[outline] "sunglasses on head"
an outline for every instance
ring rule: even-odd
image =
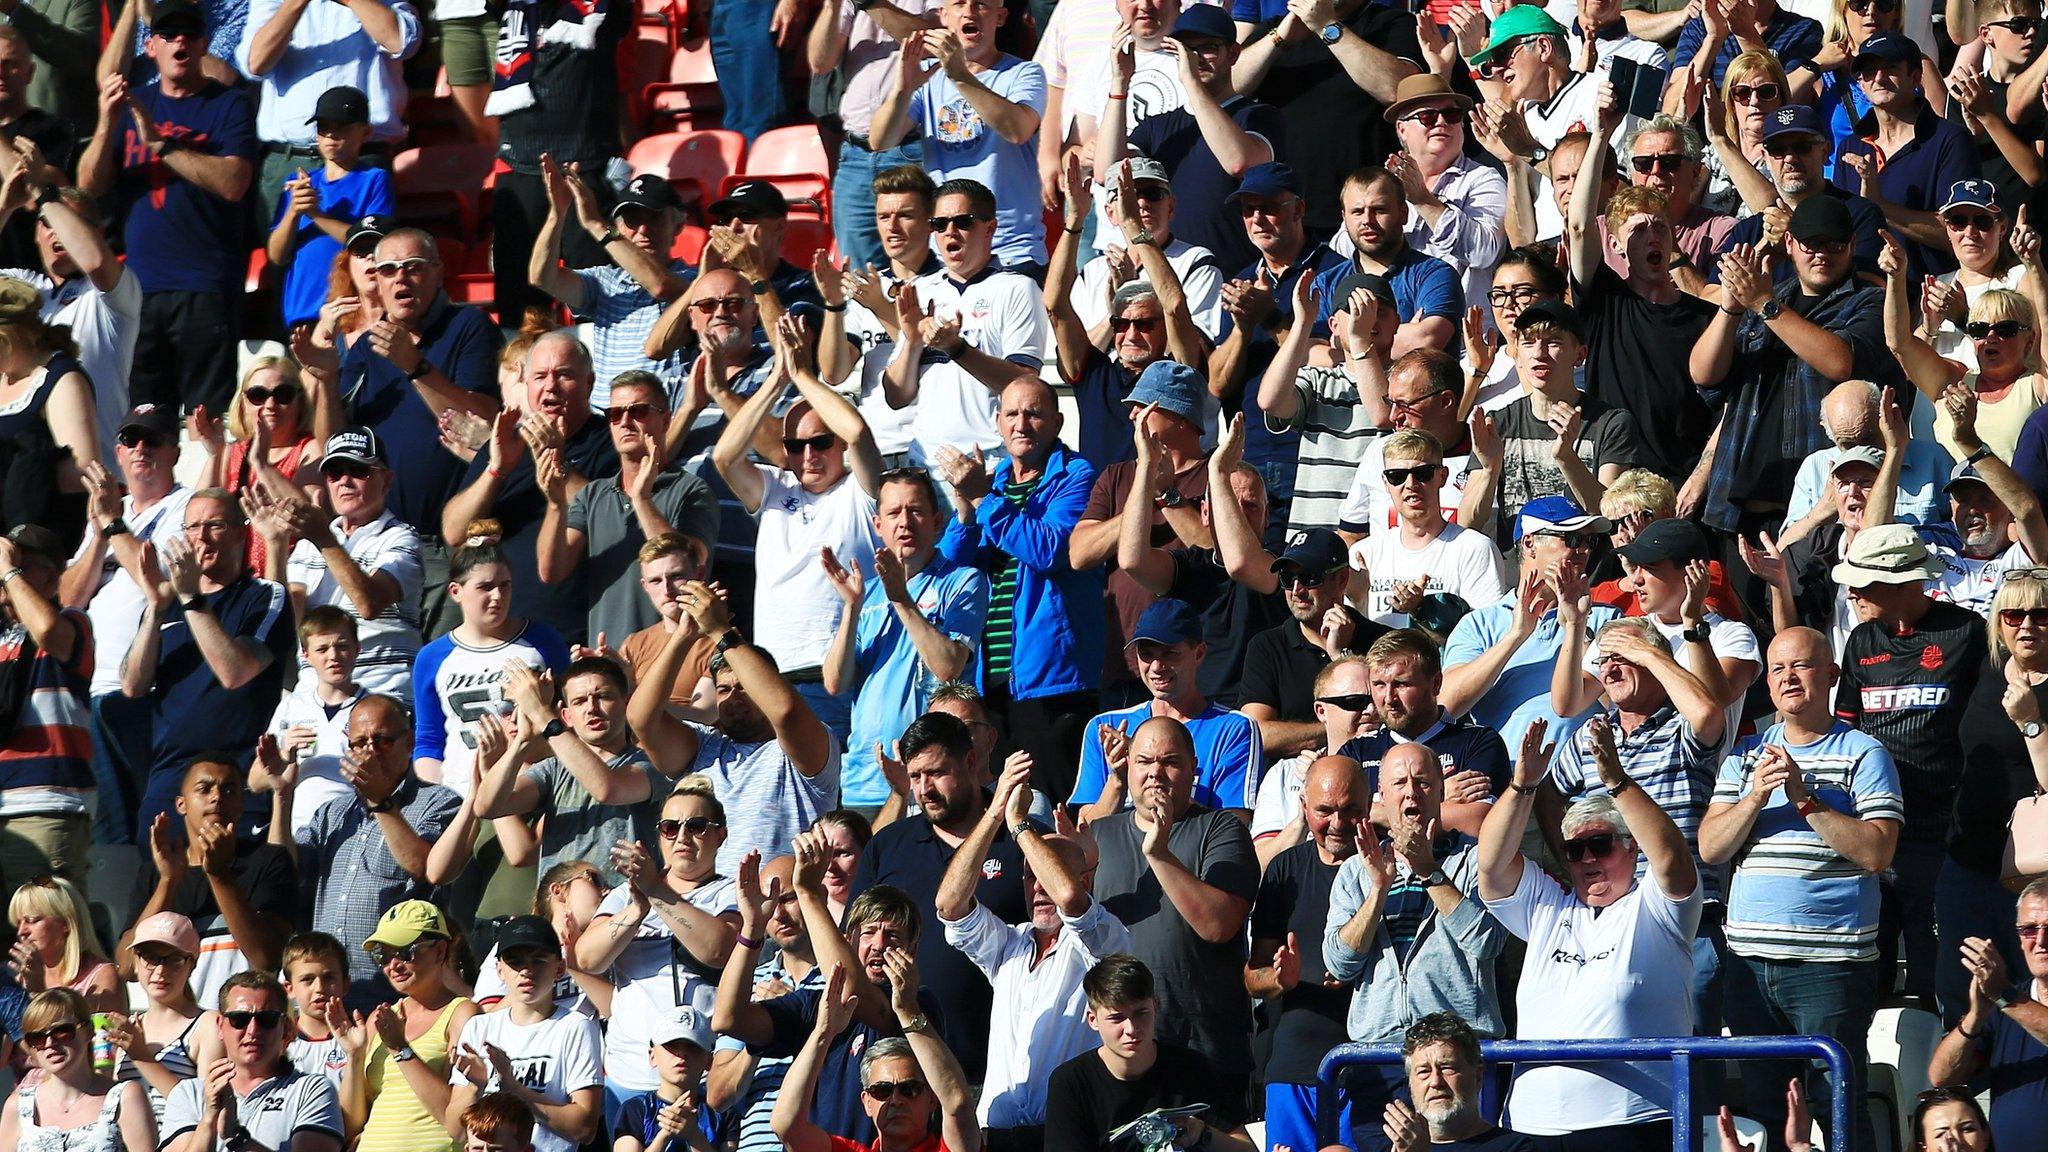
[[[1973,321],[1965,325],[1964,330],[1971,338],[1980,340],[1992,337],[2003,339],[2011,339],[2030,327],[2017,320],[2005,320],[1996,322]]]
[[[1134,327],[1154,328],[1163,324],[1163,317],[1112,317],[1109,322],[1113,332],[1122,332]]]
[[[1302,588],[1307,589],[1321,588],[1328,578],[1328,573],[1303,571],[1298,569],[1279,573],[1276,580],[1282,589]]]
[[[281,405],[290,404],[298,398],[300,393],[296,385],[286,383],[270,388],[259,386],[252,386],[245,389],[243,395],[251,405],[260,405],[274,400]]]
[[[1599,833],[1565,841],[1563,845],[1563,852],[1568,861],[1574,863],[1582,862],[1587,859],[1603,859],[1615,851],[1619,838],[1611,833]]]
[[[76,1038],[80,1029],[80,1024],[74,1021],[35,1031],[25,1031],[22,1035],[23,1044],[29,1048],[41,1048],[53,1043],[60,1046],[69,1046]]]
[[[987,218],[975,213],[963,213],[950,216],[933,216],[928,219],[928,225],[933,233],[942,233],[955,228],[964,231],[971,230],[975,225]]]
[[[2030,623],[2039,628],[2048,628],[2048,607],[2031,608],[2010,608],[2000,609],[1998,613],[2000,622],[2008,627],[2018,627],[2025,623]]]
[[[1748,103],[1755,101],[1781,99],[1783,92],[1782,87],[1775,81],[1753,84],[1738,84],[1730,86],[1729,93],[1731,99],[1739,103]]]
[[[893,1081],[878,1081],[870,1083],[862,1089],[866,1095],[879,1102],[885,1102],[893,1095],[899,1099],[908,1101],[919,1098],[926,1090],[926,1086],[922,1081],[914,1080]]]
[[[1466,113],[1462,108],[1449,107],[1445,108],[1420,108],[1400,118],[1405,121],[1414,121],[1425,127],[1433,127],[1439,124],[1463,124],[1466,119]]]
[[[797,456],[807,449],[820,453],[829,452],[838,442],[837,437],[830,432],[806,438],[783,438],[782,443],[786,453],[791,456]]]
[[[166,438],[154,433],[137,431],[121,431],[117,436],[117,441],[122,447],[152,449],[162,447],[166,442]]]
[[[723,823],[704,816],[694,816],[682,820],[664,819],[658,821],[656,827],[661,838],[665,840],[675,840],[685,832],[694,837],[704,836],[711,829],[724,827]]]
[[[426,268],[433,266],[437,262],[423,257],[415,257],[402,260],[381,261],[371,268],[378,277],[391,278],[406,274],[422,274]]]
[[[1362,712],[1371,706],[1372,698],[1369,694],[1355,693],[1318,697],[1316,701],[1347,712]]]
[[[1412,478],[1426,481],[1434,479],[1440,465],[1417,465],[1406,467],[1388,467],[1383,469],[1383,477],[1388,486],[1399,487],[1404,485]]]
[[[2021,15],[2008,17],[2004,19],[1983,22],[1982,27],[1989,28],[2005,28],[2016,35],[2025,36],[2034,31],[2039,24],[2039,18]]]
[[[269,1031],[278,1027],[282,1019],[283,1013],[277,1010],[238,1010],[221,1012],[221,1016],[227,1021],[231,1028],[237,1031],[246,1031],[253,1022],[264,1031]]]
[[[1636,173],[1647,175],[1657,172],[1668,175],[1674,175],[1680,172],[1689,158],[1680,152],[1675,154],[1640,155],[1632,157],[1630,163]]]
[[[628,422],[643,423],[650,419],[656,411],[656,406],[645,401],[631,404],[613,406],[607,409],[607,418],[609,423],[616,425]]]

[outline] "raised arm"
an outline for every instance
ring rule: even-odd
[[[1938,402],[1949,383],[1957,378],[1956,368],[1938,354],[1915,330],[1906,279],[1908,270],[1905,252],[1894,235],[1888,230],[1879,233],[1883,245],[1878,264],[1885,277],[1883,329],[1887,347],[1897,359],[1909,380],[1931,402]]]
[[[682,775],[695,761],[702,743],[697,731],[671,714],[669,707],[670,694],[689,651],[700,635],[693,619],[686,613],[681,624],[670,636],[639,679],[628,702],[628,722],[658,772],[672,778]]]
[[[1264,547],[1259,531],[1250,524],[1235,498],[1231,478],[1242,459],[1244,440],[1243,416],[1240,412],[1232,417],[1226,434],[1210,457],[1208,504],[1219,558],[1231,578],[1259,593],[1272,594],[1278,587],[1277,576],[1272,572],[1273,554]]]
[[[1151,511],[1156,495],[1171,479],[1163,476],[1164,451],[1149,431],[1149,409],[1132,421],[1137,454],[1133,469],[1133,479],[1117,522],[1117,545],[1115,558],[1118,567],[1154,595],[1164,596],[1172,583],[1175,567],[1172,554],[1150,543]]]
[[[1628,827],[1628,831],[1646,857],[1650,872],[1662,894],[1674,901],[1689,899],[1698,885],[1698,871],[1685,836],[1661,806],[1630,779],[1622,765],[1614,741],[1613,732],[1605,716],[1596,716],[1584,726],[1585,739],[1590,740],[1599,776]]]
[[[833,1138],[811,1119],[812,1103],[825,1056],[834,1040],[854,1019],[856,998],[850,988],[849,970],[842,962],[830,965],[811,1034],[789,1065],[777,1094],[770,1125],[787,1152],[831,1152]]]
[[[2048,520],[2034,491],[2007,463],[1983,444],[1975,424],[1978,401],[1976,390],[1968,384],[1956,381],[1943,393],[1942,402],[1952,421],[1951,438],[1967,457],[1975,459],[1974,467],[1992,493],[2012,515],[2020,544],[2037,563],[2048,558]]]
[[[891,1004],[895,1019],[940,1107],[942,1147],[959,1152],[981,1152],[984,1134],[976,1120],[976,1100],[963,1071],[953,1053],[927,1019],[917,1000],[921,981],[912,953],[902,948],[890,948],[883,957],[890,980]]]
[[[1064,195],[1063,227],[1053,249],[1044,296],[1055,343],[1059,374],[1069,384],[1078,381],[1085,371],[1089,352],[1095,348],[1071,298],[1078,276],[1080,238],[1093,202],[1088,180],[1082,174],[1078,152],[1066,156],[1061,176]]]
[[[784,754],[804,777],[815,777],[825,769],[834,752],[832,736],[808,705],[759,648],[746,641],[723,648],[726,661],[750,699],[769,722]],[[685,593],[685,606],[703,635],[720,642],[733,630],[728,605],[705,583],[692,581]]]
[[[1548,772],[1556,745],[1545,742],[1549,721],[1538,717],[1524,731],[1509,790],[1495,801],[1481,828],[1477,850],[1478,894],[1483,901],[1507,900],[1517,892],[1524,871],[1521,847],[1531,814],[1535,809],[1538,789]]]
[[[765,482],[746,457],[783,391],[779,384],[764,383],[727,422],[711,452],[712,463],[749,514],[759,513],[765,492]],[[708,357],[700,354],[698,365],[693,365],[692,371],[704,371],[708,385],[709,365],[700,368]]]

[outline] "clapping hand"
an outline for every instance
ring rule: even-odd
[[[841,564],[830,545],[820,548],[820,561],[829,583],[845,604],[848,611],[858,611],[864,597],[865,579],[857,560],[850,564]]]

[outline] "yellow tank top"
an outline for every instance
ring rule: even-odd
[[[1994,403],[1979,399],[1976,422],[1979,439],[2003,459],[2011,460],[2021,431],[2030,415],[2043,404],[2040,398],[2048,386],[2040,374],[2031,373],[2016,380],[2003,397]],[[1944,407],[1938,401],[1934,403],[1936,436],[1940,443],[1959,463],[1967,455],[1953,443],[1951,422]],[[1964,382],[1975,388],[1978,374],[1971,372],[1964,377]]]
[[[429,1113],[405,1080],[402,1070],[393,1064],[381,1038],[373,1036],[366,1059],[365,1076],[370,1102],[369,1115],[355,1152],[453,1152],[455,1141],[448,1135],[441,1117]],[[458,1007],[471,1001],[457,996],[443,1009],[430,1029],[410,1044],[420,1061],[437,1076],[445,1079],[449,1072],[449,1020]]]

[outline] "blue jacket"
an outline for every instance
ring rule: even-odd
[[[937,548],[948,560],[993,574],[1003,566],[1003,553],[1018,560],[1010,679],[1012,699],[1040,698],[1097,688],[1102,664],[1104,575],[1100,570],[1073,572],[1068,561],[1068,540],[1083,514],[1096,475],[1092,464],[1060,444],[1049,455],[1042,479],[1020,509],[1003,496],[1013,468],[1009,458],[997,464],[990,496],[982,501],[972,525],[952,519]],[[985,645],[977,661],[977,684],[984,681]]]

